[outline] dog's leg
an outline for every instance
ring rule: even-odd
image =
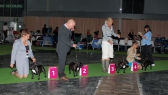
[[[79,70],[81,69],[77,70],[76,75],[77,76],[78,76]]]
[[[143,70],[143,66],[144,67],[141,63],[142,69],[140,70]]]
[[[148,66],[146,64],[145,69],[146,72]]]
[[[116,71],[119,69],[117,68],[119,67],[115,66],[116,67]]]
[[[31,73],[32,71],[32,78],[31,79],[35,78],[34,77],[34,74],[32,70]]]
[[[120,66],[118,66],[118,70],[117,72],[118,74],[120,70]]]
[[[38,80],[40,80],[40,73],[38,73]]]
[[[125,67],[123,71],[123,73],[125,73],[126,67]]]
[[[152,69],[152,64],[150,64],[150,69]]]
[[[74,78],[75,76],[75,69],[73,72]]]
[[[71,69],[69,65],[69,74],[71,74]]]
[[[45,78],[46,76],[46,72],[44,67],[43,66],[43,70],[42,70],[44,74]]]

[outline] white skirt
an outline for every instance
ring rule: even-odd
[[[114,53],[113,47],[113,43],[112,46],[109,42],[105,41],[102,41],[102,59],[104,59],[113,58],[114,56],[113,52]]]

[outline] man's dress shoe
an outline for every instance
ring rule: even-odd
[[[70,80],[65,76],[61,77],[60,76],[60,80],[66,80],[64,81]]]

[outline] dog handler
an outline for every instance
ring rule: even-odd
[[[126,60],[128,61],[129,65],[129,67],[131,67],[133,62],[135,62],[135,59],[140,60],[141,60],[140,56],[139,58],[140,54],[137,54],[137,49],[139,45],[140,44],[136,41],[134,41],[132,46],[128,49],[127,53],[127,57]],[[142,68],[141,64],[138,63],[138,69],[141,69]]]
[[[16,40],[15,41],[13,45],[11,56],[11,60],[10,67],[13,68],[14,66],[15,60],[16,62],[16,67],[17,71],[12,71],[11,74],[16,76],[20,78],[27,78],[27,77],[29,73],[29,61],[28,57],[29,57],[34,61],[32,62],[36,62],[36,58],[35,60],[31,47],[31,44],[29,40],[28,41],[30,34],[31,33],[27,30],[22,30],[21,37],[20,39]]]
[[[139,34],[142,38],[142,44],[143,48],[141,52],[141,57],[143,60],[146,56],[147,55],[149,59],[152,63],[152,66],[155,66],[152,55],[151,51],[152,45],[151,41],[152,37],[151,29],[150,29],[149,25],[146,25],[144,28],[144,29],[146,33],[143,35],[140,31]]]
[[[115,33],[114,32],[112,24],[113,22],[113,20],[110,16],[105,22],[105,23],[102,27],[103,36],[102,45],[102,61],[101,59],[102,65],[102,70],[103,72],[107,72],[108,70],[110,58],[113,58],[113,54],[114,50],[113,49],[113,45],[112,36],[114,36],[120,38],[120,35],[119,35]]]
[[[59,63],[59,68],[58,73],[60,80],[68,80],[68,77],[67,79],[65,72],[64,74],[65,66],[65,65],[67,54],[70,50],[71,47],[74,47],[75,49],[76,45],[77,44],[72,44],[71,42],[71,38],[72,32],[70,30],[74,28],[75,24],[75,21],[72,19],[70,19],[66,22],[68,23],[63,24],[59,29],[58,34],[58,41],[56,51],[58,55]]]

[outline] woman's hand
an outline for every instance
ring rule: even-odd
[[[33,57],[32,60],[35,64],[36,60],[35,57],[34,59]]]
[[[120,35],[118,35],[118,38],[120,38]]]
[[[139,35],[142,36],[142,32],[138,32]]]
[[[14,64],[10,64],[10,68],[13,68],[14,66]]]
[[[139,57],[135,58],[138,60],[141,60],[141,58]]]
[[[135,55],[138,56],[140,56],[140,54]]]
[[[107,41],[112,45],[114,43],[110,40]]]

